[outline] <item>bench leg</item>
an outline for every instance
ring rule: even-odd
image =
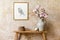
[[[18,40],[18,33],[15,34],[15,39],[13,40]]]
[[[18,40],[22,39],[21,38],[21,35],[23,34],[19,33],[18,38]]]
[[[46,35],[45,33],[42,33],[42,36],[43,40],[47,40]]]

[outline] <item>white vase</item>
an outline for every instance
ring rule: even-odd
[[[39,29],[39,31],[43,31],[44,30],[44,26],[45,22],[43,21],[41,20],[43,19],[38,19],[37,26]]]

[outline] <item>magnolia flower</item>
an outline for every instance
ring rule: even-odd
[[[34,13],[38,14],[39,12],[40,5],[37,5],[33,11]]]
[[[40,16],[41,17],[47,18],[47,14],[45,13],[41,13]]]
[[[36,7],[37,11],[40,7],[40,5],[37,5]]]
[[[40,17],[42,17],[47,18],[48,14],[46,13],[44,8],[41,9]]]
[[[34,8],[33,12],[37,12],[36,8],[35,10]]]

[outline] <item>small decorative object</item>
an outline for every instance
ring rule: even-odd
[[[38,31],[39,31],[39,28],[36,28],[33,30]]]
[[[20,31],[25,31],[25,27],[23,26],[21,26],[17,29]]]
[[[45,19],[46,19],[48,14],[46,13],[44,8],[41,8],[41,10],[39,12],[40,6],[39,4],[38,7],[33,10],[33,11],[36,15],[38,17],[37,28],[39,28],[39,31],[43,31],[44,29]],[[36,28],[36,30],[37,30],[37,29]]]
[[[16,20],[23,20],[23,19],[27,20],[29,15],[28,14],[28,9],[29,3],[27,2],[14,2],[13,10],[14,14],[13,12],[13,18]]]

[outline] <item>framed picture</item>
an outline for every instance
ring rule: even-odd
[[[13,19],[16,20],[28,20],[29,18],[29,12],[28,14],[29,10],[29,3],[27,2],[14,2],[13,7]]]

